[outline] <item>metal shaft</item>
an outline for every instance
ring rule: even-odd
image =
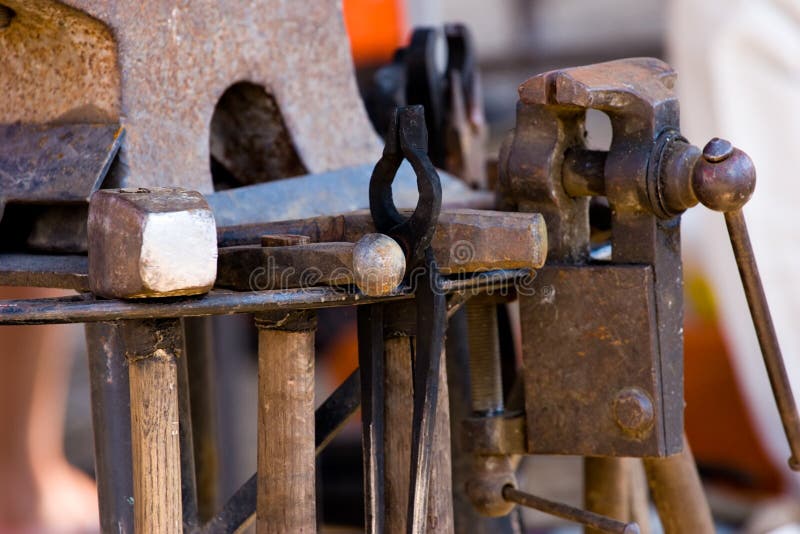
[[[727,227],[748,304],[773,392],[792,455],[789,461],[790,467],[795,471],[800,470],[800,418],[788,377],[756,263],[742,209],[724,213]]]
[[[384,435],[385,399],[382,386],[385,380],[385,368],[383,334],[383,306],[379,304],[358,307],[358,346],[361,387],[362,425],[362,440],[364,475],[365,529],[366,534],[382,534],[385,530],[385,482],[384,460],[385,456]]]
[[[506,500],[564,519],[578,523],[602,532],[621,534],[639,534],[639,528],[636,523],[627,523],[560,503],[555,502],[520,491],[509,485],[503,488],[503,496]]]
[[[134,509],[130,498],[133,494],[130,407],[130,390],[123,332],[127,323],[91,323],[86,325],[86,334],[91,388],[92,422],[94,441],[95,475],[97,483],[100,513],[101,532],[134,532]]]

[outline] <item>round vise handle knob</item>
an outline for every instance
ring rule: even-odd
[[[723,212],[731,212],[742,208],[752,195],[755,187],[756,175],[754,164],[747,154],[731,145],[726,139],[714,138],[706,144],[701,155],[694,167],[691,178],[692,189],[699,202],[713,210]]]
[[[376,297],[391,294],[398,286],[403,278],[406,268],[405,254],[399,244],[389,236],[377,233],[363,235],[355,244],[353,251],[353,272],[355,285],[366,295]]]

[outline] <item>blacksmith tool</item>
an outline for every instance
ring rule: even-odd
[[[406,256],[407,278],[415,291],[417,318],[417,351],[413,367],[414,402],[412,424],[411,466],[407,522],[407,533],[424,533],[429,481],[429,470],[437,402],[439,369],[446,322],[446,303],[439,272],[431,244],[441,207],[441,187],[437,173],[427,155],[427,133],[423,108],[419,106],[397,108],[390,124],[386,147],[374,170],[370,183],[370,210],[377,230],[391,237],[401,245]],[[365,457],[365,485],[368,532],[382,531],[383,508],[383,432],[382,423],[384,398],[377,384],[383,379],[383,341],[382,312],[374,305],[359,311],[359,347],[362,383]],[[404,158],[410,162],[417,176],[419,199],[416,209],[408,218],[402,216],[394,205],[391,187],[396,172]]]

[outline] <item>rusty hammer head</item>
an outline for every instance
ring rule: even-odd
[[[217,257],[216,228],[212,212],[201,193],[175,188],[134,188],[114,190],[99,190],[91,197],[88,224],[89,256],[89,279],[91,291],[97,295],[108,298],[128,298],[161,297],[206,293],[213,285],[216,277]]]

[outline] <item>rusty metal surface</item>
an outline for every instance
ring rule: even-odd
[[[332,242],[302,245],[266,247],[256,246],[225,247],[221,249],[218,258],[218,274],[215,286],[243,291],[311,287],[321,285],[350,285],[354,283],[353,253],[354,243]]]
[[[246,81],[268,89],[277,103],[300,160],[309,172],[319,172],[376,160],[380,150],[377,137],[370,126],[357,91],[340,3],[333,2],[286,2],[281,0],[223,3],[213,0],[182,1],[162,0],[99,2],[95,0],[8,0],[7,4],[18,14],[0,35],[0,53],[5,67],[0,74],[0,87],[5,98],[0,108],[0,122],[48,122],[70,117],[122,122],[129,134],[122,148],[118,185],[177,185],[209,193],[213,189],[209,168],[211,120],[216,104],[225,91],[237,82]],[[340,125],[347,126],[347,135],[342,135]]]
[[[4,95],[0,108],[0,123],[9,124],[18,122],[34,124],[77,121],[108,123],[119,122],[121,109],[120,76],[117,60],[117,46],[114,40],[112,28],[86,14],[61,3],[50,0],[4,0],[3,4],[13,9],[16,15],[0,34],[0,57],[4,66],[0,71],[0,94]]]
[[[446,274],[510,268],[537,268],[545,262],[547,245],[546,231],[544,221],[540,215],[531,213],[512,213],[464,209],[442,210],[432,244],[442,272]],[[315,242],[355,242],[366,234],[376,232],[375,227],[368,212],[354,212],[348,214],[225,228],[221,228],[218,234],[218,240],[221,247],[259,243],[263,234],[294,234],[307,235]],[[399,210],[406,215],[406,210]]]
[[[638,456],[667,455],[670,451],[663,405],[683,401],[680,391],[668,391],[659,380],[659,374],[654,372],[652,355],[658,340],[652,267],[643,265],[610,266],[546,267],[539,271],[535,283],[536,295],[520,297],[521,310],[526,322],[523,331],[525,395],[528,431],[528,449],[530,453],[596,455],[601,449],[604,454],[616,456]]]
[[[526,428],[525,415],[517,412],[490,416],[465,418],[461,423],[461,446],[466,451],[478,455],[491,455],[495,456],[508,455],[519,455],[526,454],[528,450],[526,440],[527,432]]]
[[[542,217],[537,214],[508,213],[468,210],[444,210],[440,217],[440,229],[434,234],[433,245],[444,273],[452,273],[500,269],[522,269],[537,268],[544,262],[546,250],[546,232]],[[302,234],[310,237],[312,241],[342,241],[355,242],[364,235],[376,231],[368,212],[358,212],[351,214],[219,229],[220,246],[219,281],[228,280],[232,287],[249,288],[248,283],[254,270],[268,267],[263,252],[256,248],[241,253],[241,258],[229,261],[227,247],[260,244],[263,234]],[[88,262],[86,256],[66,255],[0,254],[0,285],[69,288],[81,291],[88,290]],[[237,274],[226,273],[229,269]]]
[[[124,130],[117,124],[100,124],[74,123],[53,125],[13,124],[0,125],[0,202],[49,203],[71,203],[88,202],[90,196],[100,186],[124,137]]]
[[[47,255],[19,254],[0,254],[0,286],[46,287],[72,289],[83,291],[89,291],[88,272],[88,257],[78,255],[63,255],[59,256]]]
[[[679,218],[664,217],[660,209],[662,185],[657,163],[662,152],[657,149],[659,141],[678,131],[678,107],[673,88],[676,74],[665,63],[651,58],[635,58],[548,72],[534,77],[521,85],[516,128],[504,144],[500,157],[500,182],[504,207],[543,213],[547,223],[549,244],[548,259],[555,264],[583,265],[588,259],[588,236],[587,197],[574,198],[568,194],[605,194],[612,211],[612,264],[633,264],[652,269],[649,288],[639,287],[653,298],[651,311],[639,325],[640,335],[651,335],[653,342],[626,357],[638,360],[640,377],[651,376],[654,382],[643,390],[652,398],[654,416],[661,425],[656,438],[645,440],[635,447],[619,442],[617,432],[608,426],[578,444],[573,439],[584,427],[572,409],[552,404],[550,417],[559,422],[565,445],[561,452],[577,447],[587,455],[614,455],[626,449],[640,455],[668,455],[682,448],[683,408],[682,285]],[[582,382],[590,368],[605,373],[614,368],[588,359],[581,365],[563,366],[557,352],[580,353],[586,341],[575,335],[561,334],[570,330],[555,325],[536,340],[542,346],[559,346],[559,350],[546,357],[530,342],[526,344],[526,358],[536,359],[540,368],[544,359],[565,378],[563,385],[576,384],[573,394],[580,399],[589,384]],[[589,107],[605,112],[611,120],[613,135],[612,145],[605,156],[584,151],[583,136],[585,112]],[[635,301],[632,295],[605,306],[602,320],[595,325],[614,329],[630,320],[623,312]],[[560,324],[576,324],[575,318],[585,316],[585,304],[576,298],[568,306],[560,308]],[[524,305],[522,309],[523,332],[543,320]],[[526,402],[527,410],[542,409]],[[628,402],[619,402],[621,415]],[[584,290],[593,291],[590,282]]]

